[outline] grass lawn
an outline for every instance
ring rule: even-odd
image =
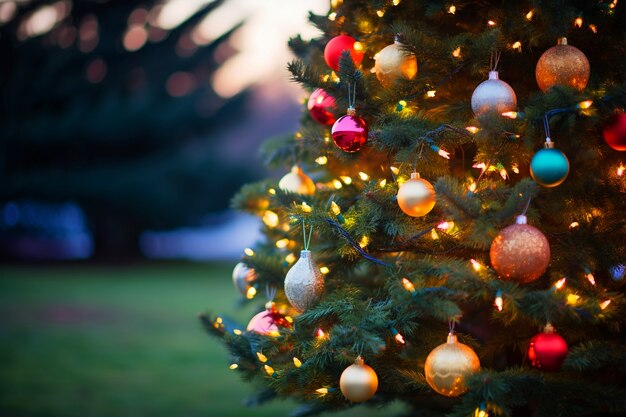
[[[153,263],[126,267],[81,266],[0,267],[0,415],[19,417],[33,416],[60,417],[137,417],[141,416],[172,417],[286,416],[295,404],[282,400],[254,409],[243,407],[242,401],[254,388],[240,381],[236,373],[228,369],[228,356],[218,341],[205,334],[195,316],[208,307],[245,323],[254,312],[254,306],[239,308],[235,303],[237,296],[230,279],[231,265]],[[333,414],[342,417],[350,415],[369,416],[377,414],[360,407],[349,413]],[[390,415],[385,409],[379,415]]]

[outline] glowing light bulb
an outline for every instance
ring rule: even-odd
[[[512,172],[516,173],[514,174],[519,174],[519,168],[517,164],[515,163],[513,164],[512,164],[511,168]]]
[[[337,16],[337,13],[336,12],[332,12],[328,15],[328,19],[331,21],[335,21]]]
[[[251,257],[252,255],[253,257],[255,253],[254,252],[251,248],[245,248],[244,250],[244,254]]]
[[[328,388],[320,388],[316,390],[316,393],[320,395],[320,396],[324,396],[325,395],[329,392]]]
[[[399,171],[400,170],[396,167],[392,166],[390,168],[391,172],[395,175],[398,175]]]
[[[258,358],[260,362],[264,363],[268,360],[266,356],[260,352],[256,352]]]
[[[316,157],[315,162],[319,165],[323,165],[327,164],[328,160],[329,159],[325,156],[321,156],[317,158]]]
[[[385,13],[385,11],[381,9],[380,9],[376,11],[376,13],[378,16],[379,17],[383,17]]]
[[[326,338],[326,335],[324,331],[320,328],[318,328],[316,332],[316,338],[320,340]]]
[[[272,367],[268,365],[264,365],[265,372],[270,376],[273,376],[275,372],[275,371]]]
[[[380,188],[384,188],[385,187],[387,183],[386,179],[382,179],[379,183]]]
[[[426,96],[430,98],[435,97],[436,93],[436,90],[429,90],[428,92],[427,90]]]
[[[618,167],[616,172],[617,176],[623,176],[624,172],[625,172],[626,168],[624,165],[620,164],[620,166]]]
[[[474,126],[467,126],[465,129],[471,133],[473,134],[477,133],[480,129],[478,127]]]
[[[329,273],[330,271],[328,267],[324,266],[322,267],[320,267],[320,272],[325,275]]]
[[[398,103],[399,106],[403,108],[404,108],[408,105],[407,104],[406,100],[399,100]]]
[[[274,188],[270,188],[268,191],[268,192],[270,195],[274,195],[276,194],[276,190]]]
[[[511,48],[520,52],[521,52],[522,48],[522,45],[520,41],[515,41],[511,46]]]
[[[461,47],[457,47],[457,48],[453,50],[452,55],[452,56],[456,58],[460,58],[461,56]]]
[[[583,19],[580,17],[579,17],[575,19],[574,24],[575,26],[579,28],[582,27],[583,23]]]
[[[395,340],[399,343],[404,345],[406,343],[404,338],[402,334],[398,333],[395,336]]]
[[[455,5],[451,5],[448,9],[448,13],[453,14],[457,13],[456,12],[456,7]]]
[[[557,281],[554,285],[554,287],[558,290],[563,288],[567,280],[565,277]]]
[[[576,294],[571,293],[567,295],[567,304],[574,306],[578,304],[580,300],[580,296]]]
[[[365,236],[362,236],[359,242],[359,246],[362,248],[365,248],[370,242],[370,241],[369,237],[364,235]]]
[[[278,215],[274,212],[270,210],[266,210],[262,218],[263,223],[270,228],[272,228],[276,227],[279,223],[279,219]]]
[[[411,281],[406,278],[403,278],[402,281],[403,287],[408,291],[413,293],[414,291],[415,293],[415,288],[412,283]]]
[[[602,310],[606,309],[611,302],[611,300],[609,299],[606,300],[600,303],[600,307]]]
[[[296,357],[293,357],[293,361],[294,365],[296,368],[300,368],[302,366],[302,362]]]
[[[470,262],[474,270],[478,272],[479,271],[483,269],[483,267],[479,262],[474,259],[470,259]]]
[[[473,182],[469,185],[468,190],[472,193],[476,191],[477,187],[477,186],[476,182]]]
[[[308,213],[312,212],[312,207],[307,204],[306,202],[302,202],[301,205],[301,210],[306,213]]]
[[[341,180],[345,183],[343,184],[350,185],[352,182],[352,178],[348,176],[340,176]]]
[[[295,254],[291,253],[285,257],[285,261],[291,264],[297,260]]]
[[[431,237],[434,241],[435,240],[439,239],[439,236],[436,230],[434,229],[435,228],[431,229]]]
[[[248,299],[252,299],[256,296],[257,292],[256,288],[254,287],[249,287],[247,291],[246,292],[246,298]]]
[[[242,331],[238,329],[234,329],[233,331],[233,335],[234,334],[238,336],[242,335],[243,332]]]
[[[331,206],[330,208],[332,213],[336,216],[338,216],[341,212],[341,210],[339,206],[333,201],[331,202]]]
[[[591,24],[590,23],[589,28],[594,34],[597,33],[597,26],[595,24]]]
[[[577,104],[577,107],[580,109],[587,109],[593,105],[593,101],[591,100],[586,100]]]
[[[596,281],[594,275],[590,272],[585,275],[585,276],[590,283],[590,284],[595,286],[596,285]]]
[[[496,22],[492,20],[490,20],[486,23],[490,26],[495,26],[496,24]]]
[[[343,187],[342,183],[338,180],[333,178],[332,183],[335,189],[341,189]]]
[[[514,111],[509,111],[501,114],[503,116],[512,119],[516,119],[518,116],[518,112]]]
[[[234,370],[238,368],[238,364],[234,363],[230,365],[229,368],[230,370]]]
[[[370,179],[369,175],[363,172],[359,172],[358,174],[360,179],[363,181],[366,181]]]
[[[287,247],[289,243],[289,239],[288,238],[284,238],[279,240],[275,242],[275,244],[277,248],[282,249]]]
[[[353,49],[356,51],[362,51],[364,48],[362,43],[357,41],[353,45]]]
[[[501,312],[503,309],[503,300],[501,291],[498,291],[496,294],[495,301],[494,299],[494,304],[497,309],[497,310]]]
[[[438,152],[438,154],[442,157],[446,159],[450,159],[450,153],[442,149],[439,149]]]
[[[395,7],[396,6],[400,4],[400,0],[393,0],[392,3]]]
[[[532,20],[532,19],[534,16],[534,10],[530,10],[525,16],[527,20]]]
[[[570,229],[574,229],[580,226],[579,222],[573,221],[575,222],[572,222],[569,226]]]

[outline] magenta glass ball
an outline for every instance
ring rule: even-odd
[[[358,116],[349,114],[339,118],[334,124],[331,130],[333,141],[343,152],[351,153],[359,151],[367,141],[368,132],[368,128],[364,120]]]
[[[335,107],[335,99],[327,93],[322,88],[317,89],[310,95],[307,106],[311,117],[319,123],[323,125],[332,125],[336,119],[332,111]]]

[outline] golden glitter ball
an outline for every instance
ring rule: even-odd
[[[369,366],[364,363],[363,359],[359,356],[355,361],[355,363],[346,368],[343,372],[340,378],[340,389],[345,398],[352,402],[357,403],[367,401],[376,393],[378,386],[378,377],[374,370]]]
[[[536,78],[539,88],[544,92],[556,85],[567,86],[575,88],[581,92],[586,86],[590,76],[590,65],[588,60],[584,53],[577,48],[567,44],[567,38],[560,38],[557,45],[550,48],[542,54],[536,66]]]
[[[418,68],[417,60],[415,55],[404,50],[401,43],[397,41],[392,44],[385,47],[375,56],[375,66],[376,76],[383,86],[387,88],[393,86],[397,80],[402,78],[410,80],[416,76]]]
[[[440,345],[433,350],[428,356],[425,363],[425,373],[426,379],[431,388],[440,394],[449,397],[456,397],[468,391],[465,382],[466,378],[480,369],[480,361],[473,349],[466,345],[458,342],[455,334],[449,333],[446,343]]]
[[[406,214],[413,217],[420,217],[429,213],[435,205],[436,201],[434,188],[430,182],[419,177],[419,173],[412,173],[410,179],[400,185],[397,195],[397,201],[402,211]]]
[[[283,176],[279,182],[279,188],[284,191],[305,195],[311,195],[315,193],[315,185],[311,178],[306,175],[298,165],[294,165],[289,173]]]
[[[516,281],[522,283],[528,283],[537,279],[545,272],[550,261],[550,248],[548,240],[542,232],[533,226],[526,224],[526,216],[519,216],[516,224],[504,228],[491,244],[490,253],[491,265],[502,279]]]

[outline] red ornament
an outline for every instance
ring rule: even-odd
[[[626,151],[626,113],[621,111],[614,114],[608,121],[603,130],[603,137],[606,143],[612,148],[618,151]]]
[[[356,41],[353,37],[345,35],[340,35],[331,39],[326,45],[324,51],[324,57],[326,62],[331,69],[338,71],[340,58],[344,50],[349,51],[355,66],[358,66],[362,61],[364,54],[361,44]]]
[[[313,119],[319,123],[325,125],[332,125],[336,119],[334,115],[330,110],[335,107],[335,99],[329,95],[322,89],[318,88],[313,92],[309,98],[307,107]]]
[[[340,117],[334,124],[331,130],[333,141],[342,151],[349,153],[357,152],[366,143],[368,134],[368,128],[364,120],[356,115],[354,108],[350,108],[347,115]]]
[[[533,366],[545,371],[555,371],[559,370],[568,353],[568,347],[566,341],[559,335],[555,333],[552,325],[548,324],[545,328],[543,333],[539,333],[531,339],[528,351],[528,356]]]
[[[247,331],[266,336],[279,336],[279,328],[286,328],[290,329],[292,326],[290,321],[286,317],[277,310],[273,302],[266,303],[266,310],[255,315],[250,321],[247,327]]]

